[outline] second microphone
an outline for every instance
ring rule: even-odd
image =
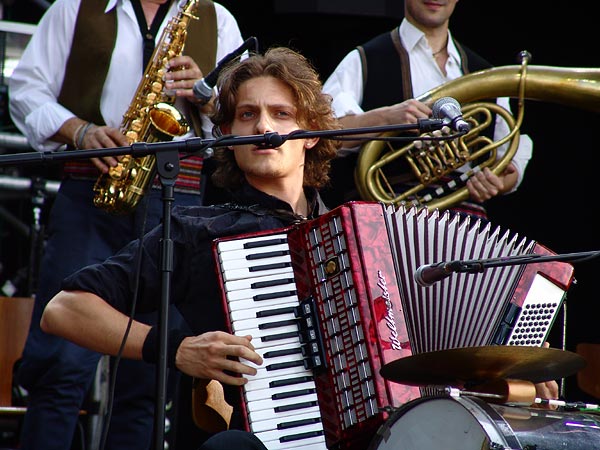
[[[219,75],[223,68],[232,61],[240,56],[253,46],[256,52],[258,49],[258,42],[256,37],[249,37],[242,45],[232,52],[227,55],[219,61],[216,67],[205,77],[195,82],[193,89],[194,96],[203,103],[209,102],[213,95],[213,89],[215,86]]]

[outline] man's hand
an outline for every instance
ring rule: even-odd
[[[247,382],[247,378],[228,374],[227,372],[244,375],[244,374],[255,375],[257,371],[255,367],[251,366],[247,362],[257,365],[261,365],[263,361],[260,355],[254,351],[250,336],[239,337],[219,331],[205,333],[198,336],[185,338],[178,349],[176,357],[176,365],[182,372],[197,378],[214,379],[232,385],[241,386]]]
[[[193,87],[196,81],[202,78],[203,74],[201,70],[194,60],[189,56],[182,55],[171,59],[168,64],[169,70],[165,75],[165,89],[171,94],[186,99],[193,104],[201,104],[200,100],[196,98],[193,92]]]
[[[552,400],[558,399],[559,395],[559,387],[557,382],[553,380],[548,381],[535,384],[536,392],[536,397],[541,399]],[[550,405],[536,404],[531,406],[546,409],[556,409],[558,406]],[[550,348],[549,342],[544,342],[543,348]]]
[[[83,136],[81,148],[86,149],[112,148],[117,147],[124,147],[129,145],[128,139],[116,128],[105,126],[100,126],[92,125]],[[101,158],[89,158],[101,173],[107,173],[110,167],[115,167],[122,156],[105,156]]]
[[[515,166],[511,162],[504,171],[498,176],[487,167],[470,177],[466,184],[469,194],[471,199],[478,202],[484,202],[494,197],[509,191],[513,188],[517,181],[518,174]]]

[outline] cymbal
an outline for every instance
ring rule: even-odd
[[[558,349],[541,347],[496,345],[496,346],[465,347],[422,353],[392,361],[381,368],[380,373],[385,379],[403,384],[418,386],[444,385],[461,387],[466,384],[506,378],[525,380],[535,383],[559,379],[575,373],[585,365],[585,360],[578,354]]]

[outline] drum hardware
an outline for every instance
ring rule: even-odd
[[[452,397],[456,397],[462,395],[476,396],[482,398],[491,403],[508,404],[528,406],[534,403],[536,396],[536,388],[534,383],[525,380],[513,379],[498,379],[480,385],[474,386],[468,389],[464,388],[462,389],[451,387],[445,389],[446,394]]]
[[[545,406],[559,407],[571,411],[580,411],[596,413],[600,413],[600,405],[581,402],[569,402],[557,399],[546,399],[535,396],[535,384],[522,380],[498,380],[488,386],[481,386],[475,387],[469,390],[450,387],[444,389],[445,394],[453,398],[464,396],[476,397],[481,398],[491,403],[495,403],[509,405],[521,405],[526,406],[535,404]]]
[[[534,401],[535,404],[555,406],[564,408],[568,410],[576,410],[595,413],[600,413],[600,405],[594,404],[590,404],[582,402],[568,402],[561,400],[553,399],[549,399],[535,398]]]
[[[385,379],[407,385],[418,386],[444,385],[458,387],[472,386],[500,379],[516,379],[538,383],[562,378],[573,374],[585,366],[585,360],[579,355],[573,352],[551,348],[523,346],[510,346],[499,345],[493,346],[465,347],[422,353],[398,359],[384,365],[380,372]]]

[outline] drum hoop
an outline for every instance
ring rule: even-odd
[[[493,408],[490,404],[479,398],[475,397],[462,397],[454,398],[468,410],[482,427],[490,440],[494,437],[498,439],[502,445],[509,446],[505,448],[516,449],[522,449],[521,445],[513,429],[500,413]],[[488,424],[489,420],[493,421],[494,426]]]
[[[522,450],[522,447],[511,427],[501,415],[490,405],[481,399],[473,397],[454,397],[446,396],[426,395],[412,400],[405,403],[390,413],[388,420],[379,428],[371,440],[367,450],[377,450],[379,442],[387,432],[386,427],[390,422],[394,423],[401,418],[404,414],[412,409],[419,404],[434,400],[446,400],[455,401],[461,405],[472,416],[482,428],[485,434],[492,444],[502,445],[506,449]]]

